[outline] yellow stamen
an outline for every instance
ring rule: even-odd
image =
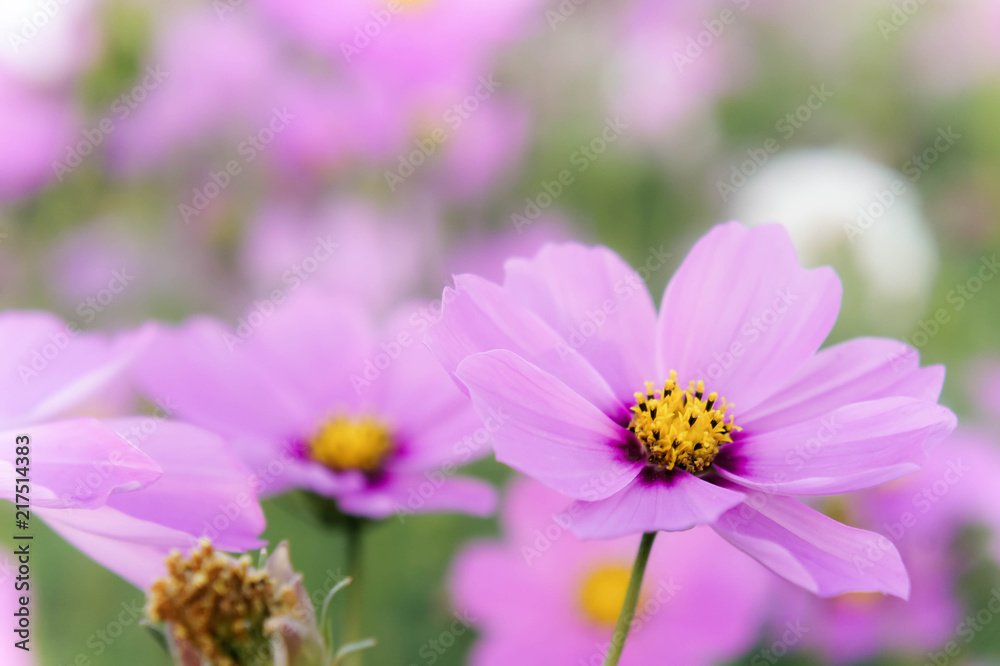
[[[607,627],[614,627],[625,598],[631,573],[630,567],[619,565],[606,565],[592,570],[584,580],[580,590],[579,603],[582,610],[587,619],[595,624]]]
[[[693,473],[703,472],[711,465],[721,445],[732,442],[732,432],[741,430],[734,424],[732,416],[726,423],[725,412],[731,406],[715,392],[704,398],[704,381],[690,382],[688,389],[681,391],[677,383],[677,373],[673,370],[662,391],[654,394],[652,383],[646,382],[646,393],[635,393],[637,404],[631,408],[633,414],[629,427],[647,451],[649,464],[670,470],[677,467]]]
[[[250,655],[269,653],[269,641],[264,625],[270,616],[290,612],[289,604],[296,602],[281,590],[276,593],[274,584],[266,572],[252,568],[250,557],[245,555],[238,560],[214,550],[210,542],[204,539],[187,559],[176,551],[167,558],[168,575],[153,582],[145,613],[153,623],[167,623],[176,640],[190,645],[209,663],[221,666],[241,666]]]
[[[368,417],[356,419],[352,418],[338,417],[325,424],[309,443],[309,453],[313,459],[335,471],[356,470],[369,473],[378,471],[393,448],[393,442],[389,430],[376,420]]]

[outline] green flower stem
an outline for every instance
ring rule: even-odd
[[[363,533],[366,521],[353,517],[347,517],[346,524],[348,575],[354,580],[348,589],[348,610],[343,643],[352,643],[362,639],[362,613],[363,609],[362,576],[362,547]],[[354,666],[360,665],[361,661],[360,653],[356,653],[346,658],[345,663]]]
[[[626,594],[619,616],[608,652],[603,666],[617,666],[622,653],[635,612],[648,560],[656,534],[654,531],[643,535],[633,567]]]

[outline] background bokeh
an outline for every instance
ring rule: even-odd
[[[636,266],[650,265],[649,287],[656,295],[697,236],[717,221],[781,222],[789,228],[807,264],[834,264],[845,283],[844,309],[833,339],[875,334],[899,337],[919,348],[925,362],[949,365],[944,401],[968,422],[986,425],[976,382],[1000,349],[1000,279],[994,280],[1000,236],[1000,5],[992,0],[793,2],[789,0],[614,0],[348,0],[223,0],[169,3],[152,0],[4,0],[0,9],[0,308],[49,308],[86,329],[111,330],[155,318],[173,321],[207,311],[236,325],[273,288],[290,288],[290,274],[363,300],[376,314],[411,297],[438,298],[452,271],[472,271],[496,277],[506,256],[529,254],[547,240],[574,238],[609,245]],[[469,538],[498,534],[496,522],[459,516],[418,516],[379,524],[366,543],[365,628],[381,641],[372,664],[463,664],[472,633],[441,652],[426,649],[452,622],[444,581],[452,553]],[[167,664],[143,630],[117,622],[143,596],[66,545],[36,522],[37,646],[42,665]],[[315,589],[343,568],[343,539],[314,522],[299,497],[267,500],[268,539],[291,539],[295,562]],[[969,608],[981,608],[1000,575],[983,553],[981,533],[971,527],[952,545],[964,567],[956,592]],[[960,657],[1000,664],[1000,625],[980,634]],[[510,474],[487,459],[471,470],[499,483]],[[888,655],[873,664],[924,664],[919,655]],[[820,656],[784,656],[781,663],[824,663]],[[337,245],[329,261],[314,258],[323,241]]]

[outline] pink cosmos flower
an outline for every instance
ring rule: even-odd
[[[113,340],[72,330],[55,317],[44,313],[10,311],[0,315],[0,365],[4,399],[0,412],[0,440],[6,443],[0,463],[0,497],[16,502],[24,465],[28,462],[30,516],[40,518],[88,556],[140,587],[147,587],[163,569],[165,558],[171,549],[186,549],[204,535],[212,538],[219,548],[236,551],[262,546],[257,537],[264,527],[264,518],[251,487],[248,471],[234,458],[220,438],[188,425],[144,417],[102,419],[74,417],[78,409],[124,371],[130,360],[147,341],[149,329]],[[23,445],[27,437],[27,456],[14,445]]]
[[[457,465],[488,452],[488,433],[459,391],[417,339],[428,324],[418,306],[405,308],[386,328],[393,336],[376,336],[367,318],[348,300],[338,300],[317,289],[305,287],[287,293],[267,311],[258,309],[243,317],[235,330],[213,319],[198,317],[175,329],[164,329],[138,363],[138,380],[153,395],[169,395],[180,417],[225,436],[261,480],[261,494],[274,495],[299,487],[335,499],[341,511],[371,518],[384,518],[399,512],[454,511],[483,515],[492,512],[495,498],[491,487],[481,482],[454,476]]]
[[[427,263],[440,263],[439,230],[436,216],[416,206],[410,207],[404,214],[397,210],[387,211],[361,199],[341,199],[310,209],[286,203],[271,203],[255,217],[248,230],[241,256],[244,274],[258,293],[266,293],[275,288],[294,289],[303,284],[318,286],[340,298],[349,298],[365,305],[369,312],[383,313],[404,299],[415,298],[429,277],[435,278],[434,284],[439,286],[438,276],[427,275]]]
[[[544,247],[533,259],[508,261],[503,286],[469,275],[456,276],[454,289],[445,290],[443,318],[430,329],[429,344],[447,369],[466,387],[479,414],[502,410],[509,419],[493,436],[497,458],[578,502],[574,531],[582,537],[613,538],[642,532],[683,530],[705,524],[779,574],[822,597],[853,591],[880,591],[906,598],[910,584],[896,549],[875,534],[842,525],[794,498],[846,493],[878,485],[919,469],[928,448],[944,439],[956,425],[953,413],[936,404],[943,380],[943,367],[920,368],[916,352],[896,341],[864,338],[819,350],[837,318],[842,287],[831,268],[802,269],[786,231],[775,225],[750,230],[733,222],[715,227],[695,245],[668,285],[659,314],[642,280],[663,265],[653,254],[639,273],[608,249],[570,244]]]
[[[458,617],[472,621],[482,635],[468,662],[472,666],[504,666],[515,663],[530,666],[601,664],[624,595],[639,537],[602,541],[582,541],[567,531],[579,515],[572,509],[566,512],[563,497],[535,482],[522,478],[512,483],[502,517],[506,535],[503,543],[482,542],[470,545],[458,555],[451,574],[451,588]],[[705,527],[663,537],[649,562],[633,628],[621,665],[661,663],[666,653],[672,666],[698,666],[732,660],[751,646],[756,639],[769,578],[752,560],[734,550],[721,547],[721,540]]]
[[[951,638],[961,620],[962,604],[955,594],[960,568],[951,547],[961,528],[975,523],[991,529],[994,557],[1000,557],[1000,515],[996,510],[1000,497],[995,479],[1000,475],[1000,448],[991,440],[969,432],[955,434],[947,444],[930,451],[927,468],[904,479],[857,494],[829,500],[824,509],[854,525],[878,531],[898,547],[912,579],[912,593],[908,602],[878,595],[849,595],[832,599],[821,599],[803,594],[796,588],[784,595],[786,616],[799,618],[810,629],[804,641],[805,648],[821,651],[829,662],[854,664],[887,649],[898,652],[931,651]]]

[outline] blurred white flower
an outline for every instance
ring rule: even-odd
[[[779,221],[788,229],[804,263],[811,266],[831,262],[843,273],[859,275],[863,286],[866,314],[873,320],[888,324],[898,321],[906,325],[925,308],[939,267],[939,258],[936,242],[924,216],[916,184],[920,170],[907,170],[907,175],[860,155],[841,149],[790,150],[773,157],[731,198],[729,215],[752,226]]]
[[[37,84],[50,84],[62,81],[79,72],[87,63],[96,50],[97,40],[97,19],[94,0],[3,0],[0,4],[0,68],[24,80]]]

